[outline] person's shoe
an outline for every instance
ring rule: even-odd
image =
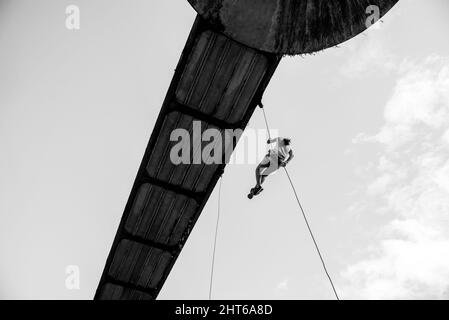
[[[256,195],[257,195],[264,190],[263,189],[261,186],[257,186],[259,187],[255,187],[253,192],[255,196]]]

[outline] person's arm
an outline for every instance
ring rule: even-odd
[[[270,144],[276,141],[276,138],[272,138],[274,139],[269,139],[267,140],[267,144]]]
[[[287,160],[282,163],[282,166],[285,167],[294,157],[293,151],[291,149],[289,152],[289,156]]]

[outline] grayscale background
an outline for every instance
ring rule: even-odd
[[[92,299],[146,145],[196,13],[185,0],[0,0],[0,299]],[[283,136],[291,136],[296,157],[288,166],[342,299],[449,298],[449,0],[401,0],[381,21],[362,35],[339,46],[311,56],[283,58],[263,98],[271,126]],[[251,202],[245,196],[254,182],[254,165],[237,165],[228,166],[223,178],[221,223],[218,239],[213,298],[221,299],[333,299],[332,294],[284,173],[280,172],[266,180],[264,194]],[[217,192],[216,188],[160,294],[158,299],[207,299],[210,267],[217,210]],[[81,13],[81,30],[67,30],[65,8],[71,4],[78,5]],[[80,290],[66,289],[66,268],[70,265],[80,266]],[[263,115],[257,109],[248,128],[264,129]]]

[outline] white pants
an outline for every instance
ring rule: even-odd
[[[259,165],[261,165],[260,172],[259,170],[260,175],[265,176],[267,176],[275,173],[279,168],[279,158],[275,155],[266,155],[262,160]]]

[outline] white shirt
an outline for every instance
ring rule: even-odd
[[[285,145],[284,142],[284,138],[280,137],[273,139],[270,140],[271,143],[275,143],[275,144],[270,150],[270,154],[277,157],[283,161],[286,161],[290,156],[289,154],[291,150],[291,148],[289,145]]]

